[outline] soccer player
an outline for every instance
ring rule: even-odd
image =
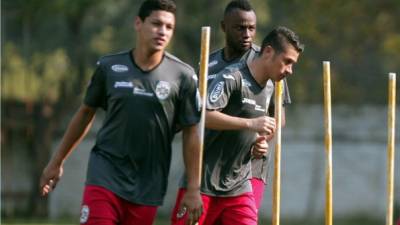
[[[98,108],[104,109],[106,113],[104,121],[90,155],[80,217],[80,224],[132,224],[149,225],[153,223],[158,206],[162,204],[166,189],[171,157],[171,143],[178,126],[183,132],[183,152],[188,182],[187,189],[183,202],[189,213],[190,224],[194,224],[201,214],[202,206],[198,173],[199,136],[197,125],[200,119],[200,109],[195,71],[191,67],[165,51],[174,31],[176,6],[173,0],[147,0],[142,3],[134,23],[136,33],[136,48],[120,53],[103,57],[98,61],[96,69],[87,88],[85,97],[82,104],[72,119],[57,150],[44,170],[40,182],[41,195],[45,196],[54,189],[63,172],[63,165],[68,156],[90,128]]]
[[[209,60],[208,77],[209,83],[215,78],[217,73],[228,67],[240,62],[243,63],[250,62],[259,54],[260,48],[252,42],[256,32],[256,15],[254,10],[248,0],[232,0],[225,8],[223,21],[221,21],[221,27],[225,35],[225,46],[210,54]],[[252,161],[252,178],[251,182],[256,203],[257,211],[260,207],[263,198],[264,188],[267,183],[271,151],[267,151],[267,141],[271,140],[274,135],[270,135],[265,138],[260,137],[254,145],[255,149]],[[284,79],[284,106],[291,103],[289,91],[286,79]],[[267,116],[273,116],[274,108],[273,97],[270,103],[270,105]],[[284,109],[283,107],[282,124],[285,124],[285,116]]]
[[[292,67],[297,61],[300,54],[303,50],[303,46],[294,32],[284,27],[278,27],[272,31],[264,38],[260,52],[253,61],[229,67],[218,73],[211,83],[208,92],[206,122],[207,131],[205,138],[205,149],[204,153],[201,190],[204,207],[199,223],[201,225],[224,224],[253,225],[257,224],[257,211],[251,184],[251,147],[260,134],[272,135],[275,129],[275,121],[271,118],[266,116],[267,103],[273,94],[273,86],[272,82],[281,80],[293,73]],[[179,191],[176,205],[172,220],[174,225],[182,224],[186,217],[184,208],[180,202],[186,192],[184,180],[182,187]]]

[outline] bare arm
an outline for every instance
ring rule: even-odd
[[[57,150],[49,162],[44,170],[40,179],[40,190],[43,197],[53,190],[58,181],[61,177],[63,172],[63,164],[66,159],[87,133],[91,126],[95,115],[96,109],[82,104],[70,122],[67,129]]]
[[[252,147],[252,155],[256,158],[260,158],[268,153],[268,142],[273,139],[274,135],[275,134],[263,135],[258,134],[258,136],[255,142]],[[285,127],[286,122],[285,117],[285,107],[282,107],[281,124],[281,128]]]
[[[274,133],[275,129],[275,119],[271,117],[263,116],[255,118],[244,118],[236,117],[225,114],[218,111],[206,111],[206,127],[210,129],[219,130],[251,130],[256,132],[260,132],[269,134]]]
[[[202,212],[202,202],[200,192],[200,178],[201,174],[200,167],[200,135],[198,125],[186,127],[183,128],[183,155],[185,167],[186,174],[188,183],[187,186],[187,190],[183,198],[180,208],[186,207],[189,214],[189,219],[188,224],[193,224],[198,221]]]

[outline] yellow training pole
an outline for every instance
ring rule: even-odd
[[[201,113],[201,120],[199,125],[200,131],[200,157],[199,164],[200,162],[199,169],[200,167],[199,174],[199,180],[201,184],[201,179],[202,163],[204,143],[205,120],[206,105],[207,93],[207,87],[208,65],[209,50],[210,36],[210,27],[206,26],[207,27],[202,27],[201,38],[201,52],[200,59],[199,82],[199,88],[201,99],[201,106],[202,104]]]
[[[275,115],[276,129],[275,136],[276,140],[275,145],[274,170],[273,187],[273,206],[272,225],[280,225],[280,194],[281,172],[281,134],[282,112],[282,98],[283,88],[282,81],[277,81],[279,82],[275,82]]]
[[[333,212],[332,205],[332,131],[331,108],[331,94],[330,61],[323,61],[323,76],[324,98],[324,112],[325,142],[325,150],[326,154],[325,173],[326,178],[325,189],[326,200],[325,201],[325,225],[332,225],[332,217]]]
[[[386,225],[393,225],[393,210],[394,188],[394,174],[395,142],[395,120],[396,98],[396,73],[389,73],[388,92],[388,132],[387,161],[387,208],[386,221]]]

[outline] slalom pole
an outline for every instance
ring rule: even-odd
[[[275,140],[275,144],[274,167],[273,190],[273,199],[272,208],[273,212],[272,219],[272,225],[280,225],[280,196],[281,174],[281,134],[282,112],[282,98],[283,88],[282,81],[277,81],[279,82],[275,82],[275,121],[276,125]]]
[[[323,76],[324,98],[324,118],[325,138],[324,136],[325,144],[325,189],[325,225],[333,225],[333,203],[332,196],[333,188],[332,181],[333,177],[332,160],[332,126],[331,103],[331,88],[330,65],[330,61],[323,61]]]
[[[388,135],[387,158],[387,204],[386,221],[386,225],[393,225],[393,211],[394,189],[394,170],[395,162],[394,164],[395,152],[395,122],[396,100],[396,73],[389,73],[388,88]]]

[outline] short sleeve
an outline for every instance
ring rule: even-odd
[[[87,87],[86,92],[84,99],[84,103],[89,106],[94,107],[100,107],[104,109],[105,111],[107,103],[106,96],[106,76],[100,65],[98,65]]]
[[[240,82],[241,82],[239,78],[235,77],[235,73],[227,73],[224,71],[218,74],[217,74],[216,78],[211,81],[208,90],[207,106],[207,110],[216,110],[220,111],[227,106],[228,103],[231,96],[236,90],[240,89]]]
[[[181,84],[180,99],[178,113],[178,124],[181,126],[188,126],[196,124],[200,121],[200,114],[201,110],[200,101],[200,96],[199,91],[197,87],[197,75],[193,72],[192,76],[185,76]]]

